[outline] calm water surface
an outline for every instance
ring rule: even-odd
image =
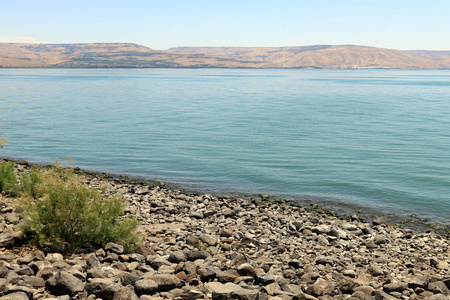
[[[334,200],[401,214],[414,214],[450,225],[450,71],[344,70],[340,71],[310,70],[184,70],[148,69],[144,70],[0,69],[0,135],[10,140],[8,146],[1,151],[0,155],[44,163],[70,156],[76,161],[75,165],[91,170],[121,173],[194,186],[206,191],[220,190],[309,197]]]

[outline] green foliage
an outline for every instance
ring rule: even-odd
[[[25,171],[23,171],[20,175],[19,186],[20,192],[30,196],[36,199],[38,196],[38,186],[42,181],[41,182],[42,169],[37,167],[34,167],[29,170]]]
[[[0,166],[0,192],[7,191],[9,191],[13,196],[18,195],[18,181],[16,176],[15,167],[15,163],[13,162],[8,162],[6,163],[1,163]]]
[[[116,242],[122,244],[130,251],[138,240],[134,231],[138,225],[136,220],[131,218],[120,218],[123,214],[124,200],[120,196],[106,197],[100,190],[91,189],[84,185],[81,178],[70,170],[57,166],[46,171],[39,177],[33,172],[26,176],[27,195],[23,197],[26,206],[24,214],[26,221],[25,230],[34,234],[39,241],[63,248],[67,251],[75,251],[79,249],[102,247],[108,242]]]

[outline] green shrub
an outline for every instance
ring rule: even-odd
[[[15,169],[15,163],[13,162],[8,162],[6,163],[1,163],[0,166],[0,192],[7,191],[8,191],[14,196],[18,195],[18,183],[16,174]]]
[[[19,186],[20,192],[30,196],[35,199],[39,198],[38,197],[38,186],[42,181],[41,182],[42,169],[37,167],[33,167],[29,170],[23,171],[20,175]]]
[[[32,192],[23,198],[26,205],[24,215],[26,221],[25,230],[35,235],[39,242],[48,243],[68,251],[75,251],[81,249],[92,249],[103,246],[108,242],[116,242],[122,244],[129,252],[137,241],[137,236],[134,232],[137,226],[137,220],[130,218],[120,218],[123,214],[124,200],[120,196],[106,197],[100,190],[88,188],[82,181],[80,177],[69,170],[57,166],[42,173],[40,183],[36,185],[35,197],[31,196]],[[29,180],[34,181],[30,175]]]

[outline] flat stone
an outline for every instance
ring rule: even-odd
[[[331,257],[324,256],[320,256],[315,260],[316,264],[321,264],[325,265],[326,264],[333,265],[334,263],[334,259]]]
[[[370,286],[359,286],[354,288],[354,292],[361,292],[366,295],[372,295],[373,291],[374,293],[374,288]]]
[[[217,239],[214,237],[210,235],[206,234],[201,234],[199,237],[199,239],[205,243],[210,246],[214,246],[217,245]]]
[[[448,300],[449,298],[442,294],[435,294],[437,295],[433,295],[429,297],[424,298],[424,300]]]
[[[182,287],[184,284],[179,278],[174,275],[159,274],[158,274],[147,277],[147,278],[153,280],[157,283],[158,289],[158,291],[168,291],[172,289]]]
[[[100,268],[92,268],[87,271],[87,278],[107,278],[108,276],[106,272]]]
[[[449,268],[449,266],[447,262],[445,261],[440,261],[436,264],[436,268],[442,270],[448,270]]]
[[[23,292],[16,292],[12,293],[9,294],[5,295],[4,295],[0,297],[0,300],[29,300],[29,298],[27,294]]]
[[[105,250],[108,251],[113,252],[117,254],[122,254],[124,251],[124,247],[121,245],[114,243],[110,242],[105,245]]]
[[[245,289],[238,285],[233,283],[228,283],[224,284],[217,282],[206,283],[205,287],[212,291],[212,300],[226,300],[231,299],[254,300],[258,299],[259,294],[259,290],[253,290]]]
[[[402,291],[407,289],[408,287],[406,283],[405,283],[397,281],[390,283],[383,286],[383,290],[387,292],[387,293],[394,292],[402,292]]]
[[[224,282],[233,282],[240,276],[238,272],[235,270],[229,269],[231,270],[227,270],[220,273],[218,277],[219,277],[219,281]]]

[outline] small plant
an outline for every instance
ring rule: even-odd
[[[447,235],[445,236],[450,237],[450,225],[447,225],[444,229],[444,235]]]
[[[261,194],[259,195],[262,201],[269,201],[269,195],[263,194]]]
[[[5,163],[1,163],[0,166],[0,192],[9,191],[13,196],[18,195],[18,181],[16,176],[15,167],[15,163],[13,162],[9,162]]]
[[[46,171],[38,178],[35,173],[30,173],[25,180],[28,194],[23,197],[25,204],[25,230],[34,235],[39,242],[49,243],[55,246],[63,248],[67,251],[75,251],[81,249],[91,249],[104,246],[108,242],[116,242],[124,245],[129,252],[138,240],[134,232],[138,224],[136,220],[132,218],[122,217],[123,213],[124,201],[121,196],[107,197],[100,190],[87,188],[82,179],[71,170],[62,168],[58,165]]]

